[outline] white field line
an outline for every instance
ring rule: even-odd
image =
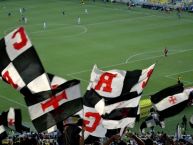
[[[144,54],[148,54],[157,53],[158,52],[162,53],[164,52],[160,50],[157,50],[149,52],[138,53],[134,55],[133,55],[126,59],[125,63],[127,63],[132,59],[137,56],[144,55]],[[180,52],[184,50],[170,50],[170,52],[174,52],[177,53],[175,52]],[[173,53],[169,53],[172,54],[173,54]],[[162,54],[162,56],[163,56],[163,55]]]
[[[63,36],[60,38],[68,37],[66,38],[72,37],[79,36],[88,32],[88,30],[87,26],[97,25],[101,24],[112,23],[119,23],[121,21],[131,21],[137,19],[143,19],[147,17],[153,17],[151,16],[143,16],[141,17],[137,17],[130,19],[127,18],[123,19],[108,21],[99,22],[93,23],[82,25],[66,25],[64,24],[63,26],[66,26],[64,27],[59,27],[54,29],[47,29],[46,31],[44,30],[34,31],[29,34],[40,33],[47,32],[48,30],[48,32],[57,30],[61,30],[67,28],[75,26],[79,27],[83,29],[83,31],[79,33],[71,35]],[[34,37],[34,39],[47,39],[51,36],[43,37],[36,37],[38,36]],[[3,32],[6,34],[7,31]],[[57,25],[61,26],[59,25],[61,24],[57,24]],[[56,39],[58,39],[57,36]],[[49,23],[48,26],[49,28]],[[37,25],[39,25],[38,23]],[[52,23],[51,25],[53,25]],[[176,25],[175,23],[174,25]],[[62,23],[61,25],[62,26]],[[53,40],[53,37],[52,38]]]
[[[27,108],[27,106],[16,101],[12,99],[10,99],[7,97],[0,95],[0,99],[1,98],[12,103],[19,105],[24,108]]]
[[[84,26],[82,25],[67,25],[69,26],[63,25],[63,26],[66,26],[64,27],[63,28],[62,25],[58,25],[59,26],[61,26],[61,27],[59,27],[52,29],[47,29],[45,30],[47,31],[43,30],[43,23],[42,25],[42,30],[36,31],[32,31],[31,34],[38,33],[46,32],[46,31],[50,32],[51,31],[60,30],[72,27],[79,27],[84,29],[88,29]],[[50,25],[55,26],[57,26],[57,25],[53,24]],[[48,26],[49,28],[49,23]]]
[[[90,26],[95,25],[101,24],[112,23],[118,23],[122,21],[129,21],[127,22],[139,19],[146,19],[148,17],[154,17],[154,15],[150,15],[148,16],[142,16],[131,18],[117,19],[119,20],[115,19],[117,20],[105,21],[100,22],[85,24]]]
[[[165,55],[161,54],[163,55],[159,55],[151,57],[141,59],[137,60],[129,61],[127,63],[127,60],[130,58],[134,58],[132,57],[137,56],[137,54],[133,55],[126,59],[126,61],[121,63],[116,64],[107,66],[100,67],[103,69],[112,67],[117,66],[125,65],[126,64],[138,62],[146,60],[150,60],[156,58],[162,57]],[[67,74],[68,76],[71,75],[79,74],[84,73],[92,70],[90,69],[85,69],[87,70],[78,71],[80,72],[75,72]],[[186,50],[178,51],[171,53],[167,54],[170,55],[174,55],[180,53],[191,51],[193,50],[193,49],[188,49]],[[141,53],[141,55],[143,54],[147,54],[149,53],[148,52],[146,53]],[[151,53],[153,52],[149,52],[150,53]]]
[[[84,28],[89,29],[85,26],[98,25],[99,24],[114,23],[119,23],[121,21],[131,21],[137,19],[143,19],[147,17],[153,17],[151,16],[144,16],[146,17],[142,16],[141,17],[137,17],[130,19],[132,18],[128,19],[130,18],[126,18],[117,20],[106,21],[93,23],[89,23],[84,25],[72,25],[68,24],[70,25],[65,24],[53,23],[49,24],[48,22],[48,28],[50,24],[51,25],[53,26],[54,25],[62,26],[62,25],[66,27],[61,27],[54,29],[49,29],[51,30],[47,29],[47,31],[59,30],[65,28],[74,27],[72,26],[83,27],[81,28],[86,27]],[[43,30],[39,31],[35,31],[30,33],[40,33],[45,31]],[[43,24],[35,24],[38,25],[42,25],[43,28]]]
[[[76,26],[79,27],[82,29],[81,32],[69,35],[64,35],[58,38],[59,37],[55,37],[51,36],[47,35],[47,37],[44,36],[43,38],[42,36],[40,37],[36,35],[37,36],[32,39],[37,39],[35,38],[40,39],[50,39],[50,36],[52,40],[53,39],[55,38],[56,39],[62,38],[62,39],[64,38],[68,38],[82,35],[88,32],[88,28],[85,26],[81,25],[77,26],[79,25]],[[46,32],[44,33],[52,31],[65,29],[67,27],[61,27],[63,28],[60,27],[58,28],[49,30],[49,29],[45,31],[45,30],[36,31],[29,33],[33,35],[35,33],[39,33]],[[69,27],[71,27],[70,25]]]

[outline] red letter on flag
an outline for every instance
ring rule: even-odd
[[[25,34],[24,29],[22,26],[21,28],[20,28],[13,34],[12,39],[14,39],[17,34],[19,34],[21,38],[21,41],[19,42],[15,42],[13,45],[13,47],[17,50],[19,50],[24,47],[27,43],[27,38]]]
[[[99,113],[87,112],[86,111],[85,117],[89,117],[87,118],[92,117],[95,119],[91,127],[90,126],[86,126],[91,122],[87,120],[84,120],[85,130],[89,132],[91,132],[95,131],[100,122],[101,118],[100,114]]]
[[[153,72],[153,69],[150,69],[147,74],[147,80],[143,81],[142,86],[142,88],[145,88],[149,79]]]
[[[106,72],[107,73],[103,73],[100,78],[100,80],[99,80],[97,85],[95,86],[95,90],[100,90],[102,86],[102,84],[107,84],[105,85],[107,86],[103,87],[103,91],[108,92],[112,92],[112,87],[111,86],[113,78],[117,76],[117,74],[113,74]]]
[[[6,71],[2,76],[6,81],[16,89],[18,88],[18,85],[14,83],[11,77],[10,76],[8,71]]]

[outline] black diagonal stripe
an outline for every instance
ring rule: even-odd
[[[47,73],[47,75],[51,83],[53,81],[54,75],[50,73]]]
[[[4,38],[0,40],[0,72],[1,72],[8,66],[11,61],[9,57],[8,56],[7,52],[6,51],[6,47]]]
[[[16,131],[22,133],[22,119],[21,110],[19,109],[14,109],[15,115],[15,127]]]
[[[159,102],[165,98],[169,96],[170,96],[183,92],[184,88],[182,83],[178,84],[177,84],[166,88],[162,90],[151,96],[151,101],[155,104]]]
[[[87,91],[86,92],[83,98],[84,105],[88,107],[93,107],[103,98],[93,89]]]
[[[45,71],[38,56],[38,55],[35,50],[33,46],[32,47],[28,49],[21,54],[16,58],[12,62],[19,74],[26,84],[30,83],[30,82],[44,73]]]
[[[127,117],[135,117],[137,116],[138,106],[136,107],[122,108],[115,109],[109,114],[102,115],[102,118],[105,119],[116,120],[120,120]]]
[[[115,98],[105,98],[105,105],[110,105],[118,102],[125,101],[135,98],[141,95],[143,93],[138,94],[137,92],[130,92],[128,91],[127,93],[123,94],[122,95]]]
[[[54,110],[51,111],[33,120],[32,121],[37,131],[40,132],[44,131],[53,126],[59,122],[60,122],[82,109],[82,98],[79,98],[65,103],[60,106]]]
[[[139,79],[140,75],[141,77],[142,70],[136,70],[132,71],[127,71],[124,81],[124,83],[121,95],[124,94],[122,95],[127,94],[128,94],[129,91],[130,93],[131,88],[136,84],[138,83]]]
[[[65,89],[72,87],[76,85],[80,84],[80,80],[74,79],[72,80],[70,80],[60,85],[56,88],[53,90],[52,91],[53,96],[54,95],[64,90]]]

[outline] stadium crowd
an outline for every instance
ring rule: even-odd
[[[163,132],[156,132],[158,133],[152,132],[148,132],[140,135],[136,133],[127,132],[121,137],[118,135],[113,135],[109,138],[101,139],[92,137],[87,140],[82,144],[89,145],[193,145],[193,134],[191,135],[183,135],[179,138],[176,138],[176,135],[169,135]],[[64,135],[66,134],[64,132],[63,136],[59,131],[55,131],[51,133],[42,133],[28,132],[24,132],[21,134],[15,134],[9,135],[6,139],[2,140],[2,145],[79,145],[79,144],[76,139],[76,134],[74,134],[75,132],[71,130],[71,133]],[[65,141],[68,140],[68,143]]]

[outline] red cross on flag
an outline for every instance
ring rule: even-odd
[[[169,102],[172,104],[176,104],[177,100],[175,96],[169,96]]]
[[[180,83],[166,88],[162,90],[151,96],[151,100],[154,105],[156,110],[162,118],[166,118],[177,114],[183,110],[187,105],[189,97],[189,93],[186,91],[185,91],[182,83]]]
[[[82,109],[82,101],[80,89],[80,81],[76,80],[74,80],[68,81],[60,77],[51,74],[47,74],[51,84],[53,90],[45,92],[41,92],[37,94],[28,94],[30,95],[24,94],[29,97],[26,100],[31,119],[38,132],[40,132],[46,130],[51,127],[64,120],[68,117],[73,115],[75,113]],[[38,99],[36,100],[32,98],[38,98],[38,96],[43,99]],[[32,101],[30,100],[33,99]]]

